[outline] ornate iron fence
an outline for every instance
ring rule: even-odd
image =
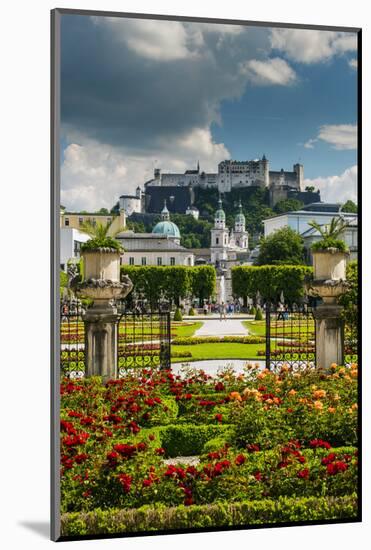
[[[295,368],[307,365],[315,365],[316,358],[315,337],[315,323],[312,310],[307,304],[298,305],[294,304],[289,307],[281,304],[275,305],[268,302],[266,305],[266,368],[272,370],[285,364]]]
[[[85,370],[85,345],[84,324],[82,318],[84,309],[79,300],[73,299],[70,299],[61,301],[60,312],[60,362],[62,374],[71,378],[80,378],[84,376]]]
[[[352,322],[345,322],[344,331],[344,361],[345,365],[349,365],[353,363],[358,363],[358,328],[357,319]]]
[[[133,311],[124,311],[119,318],[118,325],[118,368],[119,376],[124,374],[126,370],[134,368],[156,368],[169,369],[171,365],[171,345],[170,312],[167,310],[155,312],[144,312],[138,308]]]
[[[158,312],[144,311],[138,307],[132,311],[125,310],[122,305],[118,304],[117,343],[117,360],[119,376],[124,374],[125,370],[137,367],[148,368],[161,368],[168,369],[171,365],[171,352],[170,348],[171,336],[170,313],[165,303]],[[80,301],[75,299],[62,300],[60,311],[61,331],[60,362],[62,375],[72,378],[82,378],[85,373],[85,335],[83,317],[85,310]]]

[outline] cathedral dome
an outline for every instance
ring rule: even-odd
[[[158,223],[157,223],[153,229],[152,232],[154,234],[161,234],[171,236],[180,239],[180,232],[178,226],[174,223],[170,221],[162,221]]]

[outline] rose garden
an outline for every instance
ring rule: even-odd
[[[206,322],[194,307],[181,307],[187,300],[201,304],[215,292],[215,270],[211,267],[119,267],[120,251],[112,238],[100,243],[92,239],[84,251],[80,271],[64,283],[61,317],[61,511],[63,536],[211,528],[334,520],[355,520],[358,514],[357,493],[358,451],[357,265],[346,261],[346,250],[324,244],[314,252],[314,269],[303,266],[236,267],[233,272],[233,291],[245,306],[240,314],[226,320],[223,334],[218,317]],[[285,316],[277,307],[284,294]],[[209,360],[220,362],[217,369],[208,369]]]

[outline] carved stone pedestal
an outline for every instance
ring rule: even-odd
[[[316,308],[314,312],[316,327],[316,361],[317,367],[324,369],[328,369],[333,362],[339,365],[343,365],[344,355],[344,324],[341,317],[342,307],[336,304],[328,304],[324,303]]]
[[[108,306],[105,312],[102,307],[88,309],[83,317],[85,328],[85,360],[86,376],[101,376],[104,384],[107,380],[117,378],[117,326],[118,316],[112,307]]]

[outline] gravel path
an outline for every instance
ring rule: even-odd
[[[202,326],[195,333],[195,337],[202,336],[216,336],[220,337],[225,336],[247,336],[249,333],[240,320],[233,318],[228,318],[228,316],[226,320],[221,320],[217,318],[209,319],[205,319]]]

